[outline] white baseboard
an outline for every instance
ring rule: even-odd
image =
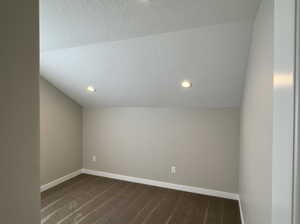
[[[238,197],[238,200],[240,213],[242,224],[246,224],[244,217],[242,206],[241,200],[239,195]]]
[[[40,189],[41,192],[45,191],[57,185],[62,183],[79,175],[82,173],[82,169],[78,170],[67,175],[57,179],[47,184],[41,186]]]
[[[200,194],[218,197],[235,200],[239,200],[238,194],[231,193],[213,190],[195,187],[189,186],[170,183],[142,178],[133,177],[111,173],[86,169],[82,169],[82,173],[98,176],[104,177],[121,180],[148,185],[177,190],[183,191]]]

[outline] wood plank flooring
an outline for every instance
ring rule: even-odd
[[[218,198],[161,188],[139,184],[105,178],[88,175],[80,175],[72,179],[49,190],[42,193],[41,210],[42,224],[241,224],[239,210],[237,201]]]

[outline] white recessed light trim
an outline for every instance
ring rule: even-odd
[[[191,88],[192,86],[192,85],[191,81],[185,80],[181,82],[181,86],[184,88]]]
[[[96,90],[93,86],[89,86],[85,89],[89,92],[96,92]]]

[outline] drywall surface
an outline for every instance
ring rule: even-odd
[[[249,58],[248,66],[241,112],[241,138],[240,161],[239,190],[245,219],[247,224],[271,224],[272,194],[272,120],[273,114],[272,110],[273,94],[273,0],[263,0],[260,7],[254,24],[252,42]]]
[[[1,1],[0,14],[1,39],[0,46],[0,148],[0,223],[11,224],[40,224],[40,203],[39,180],[39,99],[38,101],[39,55],[38,14],[39,8],[37,0],[20,1],[16,0],[6,0]]]
[[[237,193],[238,173],[239,129],[239,109],[189,109],[167,108],[133,108],[126,108],[84,109],[84,168],[101,171],[180,184],[234,193]],[[171,174],[171,166],[176,166],[176,174]],[[91,161],[94,154],[97,158],[96,162]]]
[[[69,98],[44,79],[40,78],[40,145],[41,151],[40,155],[41,159],[41,185],[43,185],[78,170],[82,168],[82,107]]]
[[[292,221],[293,211],[292,213],[293,205],[293,180],[294,132],[294,87],[295,49],[295,0],[274,0],[275,4],[274,17],[274,74],[273,76],[274,80],[273,85],[274,103],[273,108],[274,112],[273,127],[273,177],[272,194],[273,192],[272,203],[273,215],[272,224],[283,224],[300,223],[299,216],[293,223]],[[297,202],[295,199],[295,209],[297,209]],[[295,211],[295,215],[299,214],[299,211]],[[300,27],[298,23],[296,27]]]

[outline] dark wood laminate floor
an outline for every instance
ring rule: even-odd
[[[88,175],[81,175],[42,193],[41,210],[42,223],[45,224],[176,224],[241,224],[238,203],[235,201],[195,194],[155,187],[139,184],[99,177]]]

